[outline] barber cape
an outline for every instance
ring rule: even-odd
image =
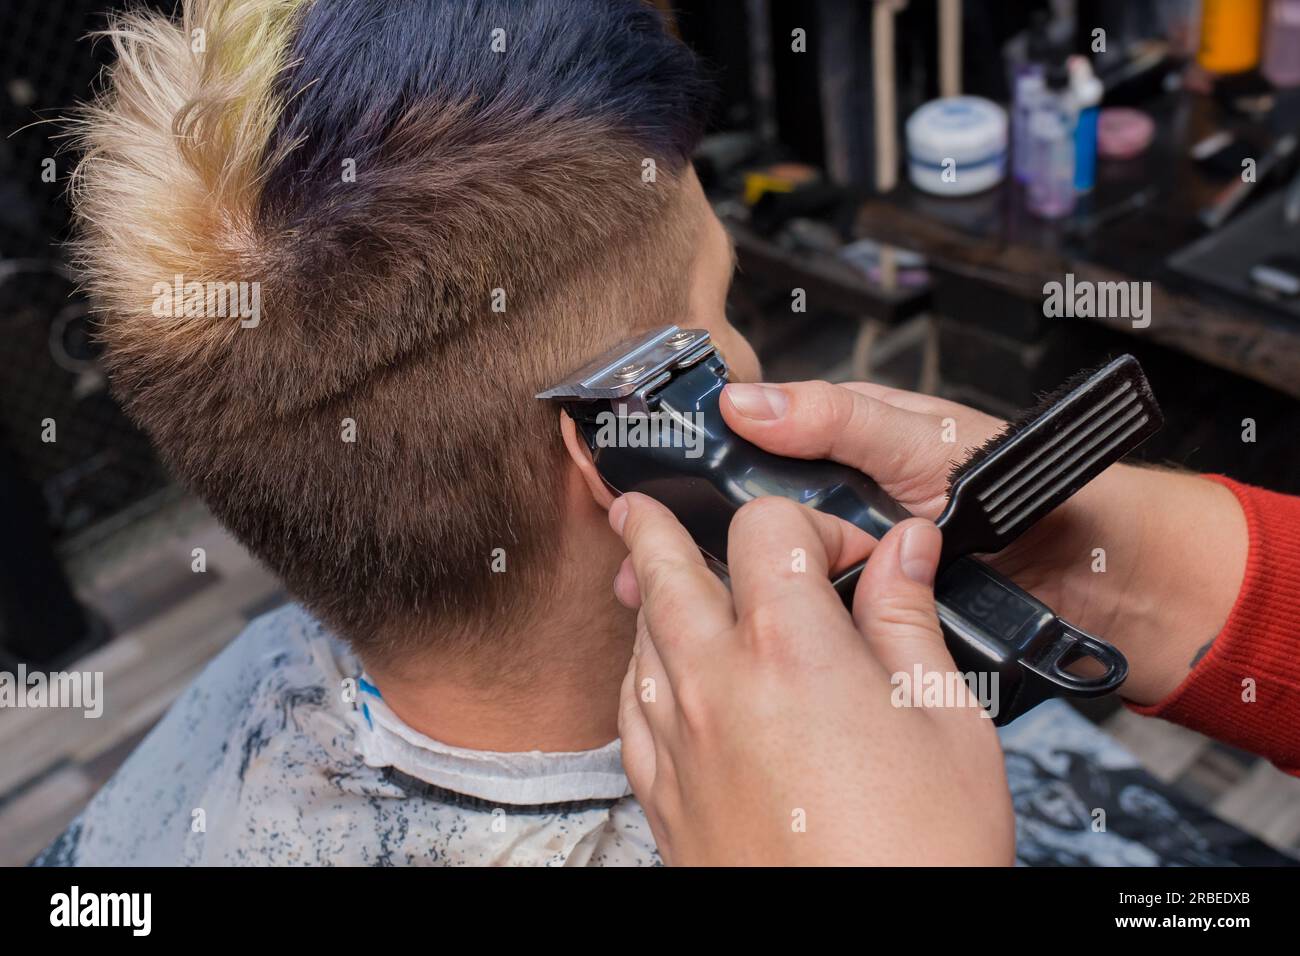
[[[412,730],[386,707],[350,649],[298,606],[291,605],[256,620],[212,662],[62,836],[37,859],[40,864],[209,865],[645,865],[659,862],[649,828],[623,774],[619,742],[581,753],[489,753],[446,746]]]
[[[649,826],[623,775],[619,742],[579,753],[494,753],[450,747],[415,731],[388,709],[347,645],[293,604],[259,619],[214,659],[73,823],[34,862],[39,865],[659,865]],[[1017,851],[1022,863],[1137,865],[1234,862],[1223,833],[1244,837],[1217,821],[1213,842],[1207,834],[1205,814],[1164,794],[1125,751],[1063,703],[1047,703],[1002,731],[1017,819]],[[1095,832],[1093,808],[1108,808],[1107,831]]]

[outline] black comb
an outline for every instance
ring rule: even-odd
[[[944,531],[942,565],[964,555],[998,552],[1107,468],[1159,430],[1164,420],[1142,369],[1134,356],[1126,355],[1063,387],[1064,397],[1047,399],[1047,409],[1014,426],[982,447],[954,472],[948,505],[936,523]]]

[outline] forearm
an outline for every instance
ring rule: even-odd
[[[1137,707],[1138,712],[1183,724],[1247,751],[1264,755],[1290,774],[1300,775],[1300,580],[1300,499],[1217,478],[1208,480],[1236,498],[1246,526],[1249,544],[1244,579],[1226,622],[1191,674],[1170,694],[1152,706]]]
[[[1136,704],[1154,704],[1173,692],[1222,629],[1238,596],[1245,569],[1248,545],[1245,519],[1232,491],[1199,476],[1159,469],[1119,466],[1108,470],[1027,537],[995,560],[998,565],[1020,583],[1044,597],[1068,620],[1116,645],[1128,658],[1131,673],[1122,693]]]
[[[1121,548],[1120,561],[1101,576],[1099,600],[1113,599],[1115,612],[1106,635],[1128,656],[1132,673],[1122,693],[1135,704],[1148,705],[1163,700],[1179,686],[1221,633],[1241,590],[1249,547],[1246,521],[1235,496],[1224,486],[1196,475],[1146,468],[1126,468],[1110,494],[1132,494],[1136,505],[1127,512],[1113,507],[1107,533],[1113,541],[1121,541],[1131,527],[1139,533],[1135,548]]]
[[[1216,478],[1153,469],[1113,468],[1023,542],[998,557],[1014,577],[1042,594],[1063,616],[1117,645],[1130,661],[1130,676],[1122,692],[1138,712],[1171,720],[1272,760],[1289,773],[1300,774],[1300,499]]]

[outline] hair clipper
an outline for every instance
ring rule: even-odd
[[[938,616],[948,648],[962,673],[996,675],[993,720],[1002,726],[1052,696],[1097,697],[1119,688],[1127,674],[1127,661],[1116,648],[1068,623],[1033,596],[971,554],[997,552],[1162,426],[1162,416],[1137,361],[1126,355],[1067,388],[1063,398],[980,449],[954,473],[947,506],[937,521],[945,541],[935,589]],[[732,516],[747,500],[777,494],[846,520],[878,538],[911,514],[868,476],[835,462],[792,459],[768,453],[734,433],[722,418],[718,401],[728,370],[706,331],[668,326],[619,344],[537,398],[561,402],[589,447],[598,473],[614,492],[643,492],[669,507],[717,570],[725,574],[728,529]],[[603,441],[610,422],[675,422],[697,441],[700,453],[693,456],[662,441]],[[848,605],[864,564],[838,575],[833,584]],[[1102,673],[1084,678],[1069,669],[1086,657],[1096,662]]]

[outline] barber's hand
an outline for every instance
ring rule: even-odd
[[[1235,600],[1245,568],[1246,529],[1235,495],[1221,486],[1192,475],[1114,465],[989,562],[1073,623],[1114,643],[1129,658],[1130,674],[1122,693],[1140,703],[1154,703],[1172,692],[1186,676],[1192,663],[1221,629]],[[870,384],[830,385],[822,381],[776,385],[727,385],[721,401],[722,414],[736,433],[769,451],[790,457],[835,460],[868,474],[911,512],[934,520],[943,511],[951,468],[1005,426],[1000,420],[953,402]]]
[[[848,524],[780,498],[760,498],[739,510],[729,530],[731,592],[706,566],[688,533],[662,505],[640,494],[620,497],[610,510],[610,522],[631,551],[614,584],[621,601],[640,608],[635,649],[622,690],[619,724],[626,772],[646,812],[663,858],[670,864],[878,864],[883,865],[1010,864],[1014,856],[1014,822],[995,727],[963,685],[945,707],[901,707],[891,675],[958,671],[942,640],[931,590],[942,538],[931,522],[913,519],[896,526],[878,545]],[[829,572],[854,563],[871,550],[850,617],[828,579]]]

